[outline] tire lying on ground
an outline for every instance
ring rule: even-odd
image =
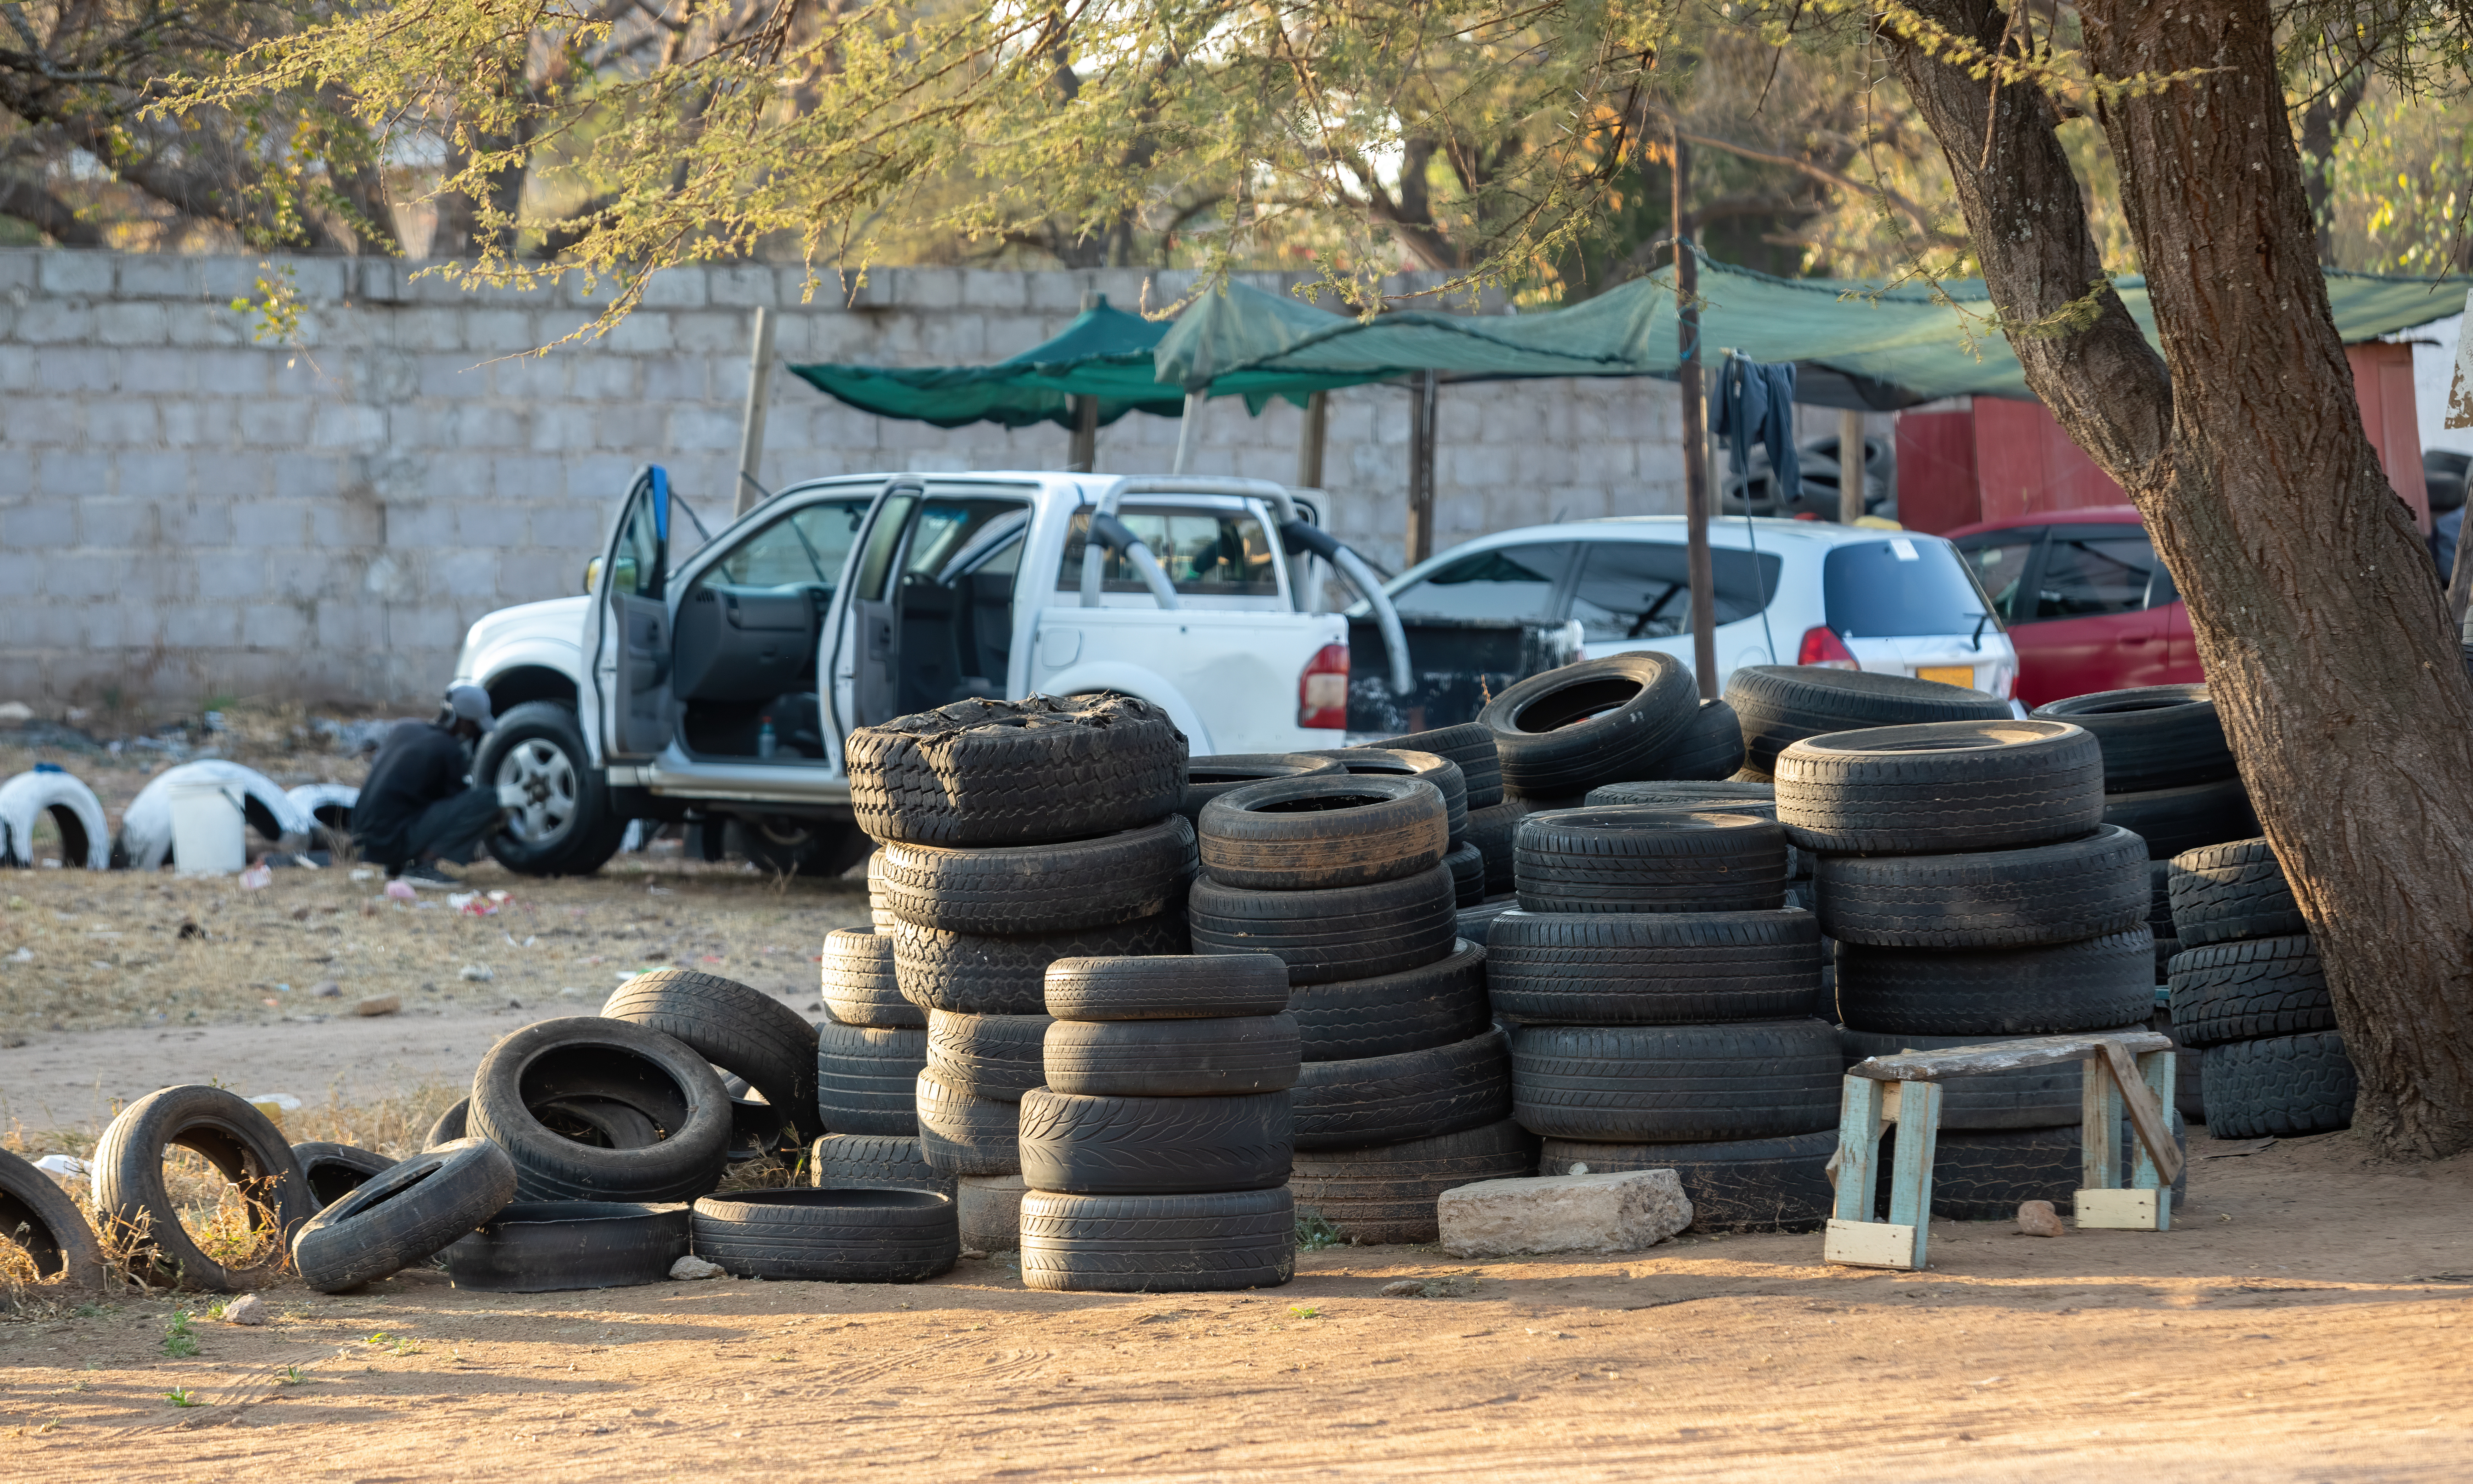
[[[1435,754],[1371,745],[1333,750],[1329,753],[1351,776],[1362,778],[1382,778],[1422,779],[1435,787],[1443,801],[1449,840],[1456,842],[1465,834],[1468,811],[1466,778],[1456,762]]]
[[[469,1101],[468,1096],[458,1100],[447,1108],[433,1124],[424,1137],[424,1148],[433,1148],[466,1137]]]
[[[1466,808],[1474,810],[1501,802],[1503,788],[1501,763],[1492,733],[1480,724],[1469,723],[1381,739],[1365,746],[1383,750],[1430,754],[1455,763],[1462,772]]]
[[[1730,675],[1723,698],[1736,711],[1745,743],[1745,769],[1765,775],[1777,773],[1777,760],[1786,748],[1796,741],[1831,732],[1928,723],[2007,720],[2012,716],[2008,703],[1982,692],[1902,676],[1808,666],[1757,665],[1737,667]]]
[[[925,1029],[927,1012],[900,994],[895,966],[892,935],[871,927],[835,929],[825,936],[822,951],[820,1000],[828,1017],[846,1024],[890,1028],[899,1027]]]
[[[1835,1130],[1824,1130],[1801,1135],[1726,1141],[1676,1143],[1606,1143],[1549,1138],[1544,1141],[1539,1167],[1540,1175],[1600,1174],[1667,1168],[1674,1170],[1693,1209],[1691,1231],[1748,1233],[1813,1231],[1826,1224],[1833,1212],[1834,1191],[1825,1166],[1838,1145]]]
[[[973,1095],[944,1084],[930,1072],[922,1072],[914,1084],[919,1136],[923,1155],[933,1167],[955,1175],[1014,1173],[1020,1167],[1016,1137],[1020,1114],[1019,1102]]]
[[[1437,866],[1415,876],[1370,885],[1309,891],[1263,891],[1227,886],[1207,878],[1196,882],[1188,903],[1195,954],[1270,953],[1285,961],[1293,986],[1389,975],[1447,956],[1456,939],[1456,896],[1449,871]]]
[[[2168,859],[2199,848],[2256,837],[2260,828],[2243,783],[2237,777],[2210,782],[2144,792],[2108,794],[2104,799],[2103,823],[2129,829],[2146,841],[2152,859]]]
[[[1532,796],[1578,796],[1600,784],[1642,776],[1697,715],[1693,684],[1688,666],[1669,656],[1641,650],[1568,665],[1515,682],[1486,706],[1477,721],[1493,734],[1505,786]]]
[[[2083,836],[2107,821],[2101,754],[2091,733],[2063,723],[2005,720],[1951,722],[1826,734],[1797,740],[1777,756],[1778,821],[1798,847],[1820,852],[1911,854],[2016,849]]]
[[[787,1005],[746,985],[716,975],[671,968],[642,973],[621,985],[604,1004],[601,1014],[606,1018],[642,1025],[675,1039],[725,1071],[741,1076],[797,1127],[804,1140],[826,1133],[815,1112],[816,1029]]]
[[[1241,889],[1290,891],[1362,886],[1424,874],[1435,868],[1450,848],[1444,797],[1431,781],[1420,778],[1347,775],[1277,779],[1228,792],[1205,806],[1200,819],[1200,861],[1214,882]]]
[[[2264,837],[2196,848],[2172,857],[2167,867],[2167,888],[2173,932],[2186,951],[2224,941],[2292,936],[2307,933],[2308,925],[2281,868]]]
[[[1187,785],[1187,742],[1164,709],[1149,702],[1117,694],[1073,697],[1032,696],[1019,701],[969,700],[852,730],[845,745],[853,812],[859,827],[878,841],[948,846],[996,846],[1092,837],[1141,826],[1178,810]]]
[[[2060,1125],[2082,1115],[2083,1064],[2075,1061],[1999,1072],[1951,1077],[1942,1082],[1941,1128],[1965,1131],[2033,1128]],[[2015,1038],[1974,1035],[1922,1036],[1841,1029],[1840,1040],[1848,1068],[1869,1058],[1909,1051],[1931,1051],[1964,1045],[1994,1044]],[[2114,1032],[2145,1029],[2142,1023],[2101,1029]]]
[[[1821,857],[1814,866],[1820,930],[1838,941],[1871,945],[1933,948],[2009,947],[2063,943],[2129,930],[2147,921],[2153,899],[2145,841],[2116,826],[2101,826],[2089,836],[2049,845],[1957,854]]]
[[[1292,1093],[1295,1145],[1304,1150],[1361,1147],[1457,1132],[1497,1122],[1511,1114],[1513,1091],[1507,1042],[1502,1031],[1493,1028],[1461,1042],[1373,1058],[1306,1063]]]
[[[955,1194],[955,1177],[938,1170],[926,1161],[918,1138],[865,1135],[828,1135],[815,1141],[809,1156],[810,1184],[819,1188],[910,1188],[931,1190],[948,1195]]]
[[[1390,975],[1305,986],[1291,992],[1287,1009],[1299,1030],[1301,1055],[1309,1062],[1371,1058],[1460,1042],[1483,1033],[1490,1023],[1487,985],[1489,957],[1485,948],[1462,939],[1448,957]]]
[[[691,1198],[711,1189],[723,1173],[732,1127],[732,1103],[709,1061],[676,1039],[643,1025],[600,1017],[545,1019],[515,1031],[485,1052],[474,1077],[468,1131],[499,1145],[518,1169],[518,1196],[525,1202],[611,1200],[658,1203]],[[554,1132],[534,1110],[541,1105],[580,1098],[607,1099],[649,1118],[663,1137],[642,1148],[593,1147]]]
[[[687,1205],[561,1200],[510,1204],[475,1231],[447,1246],[442,1256],[454,1287],[483,1291],[534,1292],[593,1289],[644,1284],[663,1281],[678,1258],[689,1255],[691,1216]]]
[[[851,1026],[828,1020],[818,1031],[818,1109],[825,1124],[839,1133],[910,1138],[919,1135],[914,1089],[926,1065],[927,1035],[924,1029]]]
[[[352,1146],[328,1141],[308,1141],[292,1145],[296,1163],[314,1208],[323,1210],[396,1162],[384,1156]],[[435,1142],[424,1147],[439,1147]]]
[[[103,1287],[109,1274],[100,1241],[86,1216],[65,1190],[42,1170],[17,1155],[0,1149],[0,1236],[20,1246],[37,1273],[37,1294],[49,1289],[82,1293]]]
[[[2154,1001],[2151,937],[2143,923],[2129,930],[2074,943],[2022,948],[1952,950],[1876,947],[1841,942],[1836,955],[1837,1006],[1846,1025],[1868,1031],[1926,1036],[2021,1037],[2088,1031],[2136,1022],[2151,1014]]]
[[[1816,1007],[1822,951],[1819,925],[1811,913],[1780,909],[1756,912],[1558,915],[1507,912],[1493,924],[1486,959],[1487,994],[1496,1013],[1522,1022],[1591,1025],[1723,1022],[1810,1017]]]
[[[1290,996],[1285,963],[1267,952],[1196,956],[1135,956],[1062,959],[1049,966],[1043,983],[1050,1016],[1059,1020],[1111,1021],[1131,1019],[1272,1016],[1287,1008]]]
[[[517,1183],[515,1166],[497,1146],[484,1138],[468,1138],[418,1154],[373,1177],[308,1220],[291,1239],[294,1262],[304,1282],[324,1294],[345,1292],[423,1261],[477,1229],[512,1203]]]
[[[1288,1092],[1229,1096],[1164,1097],[1100,1097],[1065,1094],[1042,1089],[1026,1094],[1020,1107],[1020,1171],[1034,1191],[1103,1195],[1172,1194],[1262,1189],[1281,1185],[1288,1178],[1293,1146]]]
[[[1237,1017],[1050,1022],[1045,1034],[1043,1062],[1045,1086],[1060,1093],[1098,1096],[1180,1096],[1257,1093],[1285,1090],[1297,1083],[1300,1062],[1299,1026],[1292,1015]]]
[[[1319,1216],[1348,1241],[1366,1244],[1432,1242],[1438,1239],[1436,1202],[1443,1190],[1481,1181],[1530,1176],[1537,1172],[1537,1139],[1507,1118],[1472,1129],[1373,1147],[1298,1152],[1288,1185],[1301,1218]]]
[[[1187,952],[1190,943],[1185,915],[1169,913],[1103,927],[1041,934],[996,936],[952,932],[900,921],[892,929],[897,976],[904,997],[927,1009],[984,1015],[1032,1015],[1044,1013],[1044,975],[1050,965],[1067,958],[1177,955]]]
[[[286,1263],[285,1235],[314,1212],[290,1146],[267,1115],[233,1092],[213,1087],[186,1086],[159,1089],[130,1104],[107,1126],[93,1156],[94,1204],[106,1230],[152,1285],[204,1291],[237,1292],[265,1286],[277,1279]],[[246,1262],[211,1258],[180,1223],[180,1205],[170,1192],[162,1161],[171,1147],[184,1148],[202,1157],[239,1190],[249,1203],[249,1226],[262,1238],[255,1254]]]
[[[1520,1027],[1510,1042],[1516,1117],[1523,1126],[1545,1137],[1594,1142],[1700,1141],[1778,1137],[1814,1132],[1837,1123],[1842,1067],[1834,1027],[1816,1019],[1683,1026]]]
[[[959,848],[889,842],[881,848],[880,887],[887,907],[909,922],[964,933],[1013,935],[1099,928],[1159,915],[1180,904],[1196,867],[1193,827],[1180,815],[1103,836],[1023,845]]]
[[[925,1070],[947,1088],[975,1097],[1017,1102],[1024,1092],[1043,1084],[1042,1046],[1052,1020],[1046,1016],[973,1016],[936,1011],[930,1012]]]
[[[2337,1031],[2321,1031],[2213,1045],[2202,1053],[2206,1122],[2210,1134],[2217,1138],[2296,1136],[2343,1129],[2351,1124],[2358,1081]]]
[[[1295,753],[1208,755],[1190,759],[1177,812],[1191,825],[1197,822],[1203,806],[1221,794],[1263,780],[1287,778],[1337,776],[1345,771],[1335,759],[1321,754]]]
[[[961,1246],[954,1199],[932,1191],[890,1188],[752,1190],[702,1198],[691,1208],[691,1233],[696,1254],[736,1277],[771,1280],[846,1282],[917,1282],[949,1271],[958,1259]]]
[[[2030,718],[2078,724],[2097,737],[2104,759],[2106,792],[2119,793],[2173,788],[2235,777],[2237,767],[2206,684],[2158,685],[2092,693],[2045,704],[2029,711]]]
[[[1517,889],[1524,910],[1539,914],[1771,911],[1782,905],[1789,874],[1786,835],[1774,821],[1724,812],[1618,806],[1565,809],[1533,815],[1522,823],[1515,845]]]
[[[1056,1192],[1033,1186],[1020,1202],[1020,1253],[1023,1284],[1034,1290],[1159,1293],[1279,1286],[1293,1278],[1296,1209],[1286,1186],[1181,1194],[1091,1195]]]
[[[2170,1010],[2175,1041],[2193,1047],[2335,1030],[2337,1021],[2323,969],[2311,937],[2303,935],[2219,943],[2176,954],[2171,962]]]

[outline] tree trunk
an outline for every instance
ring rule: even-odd
[[[2360,1089],[2355,1122],[2386,1153],[2426,1160],[2473,1147],[2473,694],[2417,530],[2368,444],[2320,275],[2305,184],[2276,70],[2267,0],[2191,0],[2168,9],[2119,0],[2081,5],[2091,67],[2107,78],[2210,67],[2209,76],[2097,109],[2120,171],[2125,213],[2147,273],[2163,355],[2149,347],[2108,285],[2087,298],[2101,269],[2049,102],[2029,84],[1996,87],[1893,36],[1889,43],[1912,97],[1942,145],[1995,302],[2009,323],[2044,327],[2010,336],[2033,390],[2083,447],[2130,492],[2188,604],[2199,655],[2252,801],[2316,936]],[[1923,0],[1920,12],[1988,48],[2001,44],[2009,17],[1987,0]]]

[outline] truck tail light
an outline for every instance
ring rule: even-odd
[[[1801,638],[1797,661],[1798,665],[1826,667],[1849,670],[1861,670],[1861,665],[1837,635],[1825,625],[1807,630]]]
[[[1345,730],[1349,682],[1350,653],[1346,645],[1333,643],[1319,649],[1300,676],[1297,725],[1302,728]]]

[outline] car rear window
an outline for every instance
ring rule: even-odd
[[[1902,536],[1837,546],[1826,557],[1823,572],[1825,618],[1829,628],[1845,637],[1891,637],[1973,634],[1981,622],[1991,633],[2003,630],[1986,597],[1949,542],[1933,537]]]
[[[1586,642],[1612,642],[1671,636],[1691,632],[1688,547],[1680,543],[1608,540],[1588,545],[1574,590],[1571,615],[1583,624]],[[1757,615],[1777,593],[1783,562],[1776,555],[1719,548],[1711,552],[1715,590],[1715,618],[1721,625]]]

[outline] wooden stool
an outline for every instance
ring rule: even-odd
[[[2182,1157],[2173,1138],[2167,1111],[2173,1106],[2177,1064],[2173,1041],[2145,1030],[2048,1037],[1870,1058],[1844,1077],[1838,1149],[1829,1163],[1837,1199],[1824,1242],[1825,1262],[1911,1270],[1927,1266],[1927,1241],[1943,1079],[2076,1061],[2083,1062],[2082,1186],[2074,1199],[2079,1228],[2169,1231],[2172,1185],[2181,1173]],[[1887,1222],[1872,1220],[1880,1146],[1885,1121],[1899,1123]],[[2125,1111],[2137,1136],[2137,1153],[2127,1188],[2121,1188],[2121,1132]]]

